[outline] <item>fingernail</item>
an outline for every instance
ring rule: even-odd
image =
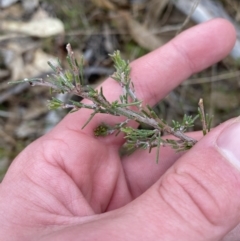
[[[240,122],[238,121],[237,121],[226,128],[222,131],[217,139],[216,143],[219,148],[219,150],[224,157],[238,169],[240,170]]]

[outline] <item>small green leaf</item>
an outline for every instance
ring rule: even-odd
[[[97,111],[94,111],[90,116],[86,123],[82,126],[82,129],[84,129],[87,125],[97,113]]]
[[[53,110],[56,109],[57,109],[63,106],[64,103],[60,100],[54,97],[52,97],[52,100],[49,100],[47,105],[49,109]]]

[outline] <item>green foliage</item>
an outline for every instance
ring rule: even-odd
[[[114,68],[115,66],[116,71],[112,76],[112,78],[119,82],[123,84],[129,85],[130,81],[130,67],[129,62],[122,59],[120,53],[121,52],[117,50],[111,55],[110,56],[112,59],[114,63]]]
[[[54,97],[53,96],[51,101],[50,99],[48,102],[48,108],[51,110],[57,109],[63,106],[63,102],[61,100],[57,99]]]
[[[197,119],[199,118],[199,115],[198,115],[193,118],[192,116],[187,116],[185,113],[182,121],[180,124],[178,121],[176,121],[172,120],[174,130],[177,131],[177,130],[180,131],[186,132],[189,128],[193,127],[196,120]]]
[[[182,151],[187,150],[193,146],[197,141],[185,134],[188,129],[193,127],[196,120],[200,115],[203,125],[203,131],[205,135],[210,129],[211,118],[204,113],[203,103],[199,104],[199,115],[195,117],[184,115],[182,122],[172,120],[172,126],[168,125],[164,120],[160,119],[153,109],[149,105],[143,106],[142,101],[137,98],[132,80],[130,76],[130,66],[129,62],[122,59],[119,51],[116,51],[111,55],[116,71],[111,77],[118,82],[122,89],[122,93],[116,101],[109,102],[105,96],[102,88],[95,90],[90,86],[84,84],[83,71],[83,59],[81,59],[79,64],[75,57],[70,45],[68,43],[67,48],[68,55],[67,58],[69,65],[69,70],[63,70],[60,64],[56,65],[49,63],[54,73],[46,79],[26,79],[15,83],[29,82],[32,85],[40,85],[49,87],[53,92],[64,93],[69,93],[80,96],[91,101],[90,105],[82,102],[69,101],[71,103],[65,103],[53,97],[48,103],[49,109],[65,108],[69,108],[73,111],[83,108],[91,109],[93,111],[88,120],[82,128],[88,124],[96,114],[101,113],[117,116],[122,116],[126,118],[123,121],[112,126],[104,123],[97,127],[93,132],[96,137],[109,135],[114,133],[119,134],[121,131],[125,136],[126,141],[125,145],[131,152],[139,148],[151,150],[156,147],[156,161],[158,163],[161,146],[170,146],[177,151]],[[129,120],[133,120],[141,124],[145,124],[153,129],[138,129],[128,126]],[[163,138],[165,134],[176,136],[172,139],[168,138]]]

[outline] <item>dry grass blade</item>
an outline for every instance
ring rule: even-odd
[[[225,73],[213,76],[208,77],[204,77],[200,78],[190,79],[184,82],[182,85],[190,85],[201,84],[206,83],[219,81],[224,80],[228,80],[236,78],[240,76],[240,71],[234,71],[236,72]]]

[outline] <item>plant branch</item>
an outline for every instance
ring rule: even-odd
[[[56,67],[53,63],[49,63],[55,74],[48,76],[46,80],[40,79],[25,79],[22,81],[10,83],[16,83],[29,82],[32,86],[37,85],[49,87],[53,92],[64,93],[70,93],[91,101],[91,104],[85,104],[81,102],[69,101],[72,103],[65,103],[53,97],[48,103],[50,109],[62,108],[65,109],[69,108],[73,111],[83,108],[92,109],[93,111],[83,128],[89,123],[96,114],[101,113],[117,116],[122,116],[126,117],[125,121],[118,123],[114,126],[110,126],[106,123],[102,124],[94,130],[95,136],[103,136],[117,132],[123,132],[125,136],[127,148],[132,150],[138,148],[149,149],[150,152],[152,148],[157,147],[157,163],[159,158],[160,146],[170,146],[178,151],[187,150],[196,144],[197,140],[190,137],[185,134],[188,128],[193,127],[194,123],[198,116],[194,117],[185,115],[181,123],[173,120],[171,126],[163,120],[159,118],[153,109],[149,105],[143,106],[142,100],[139,100],[135,92],[134,85],[130,77],[130,67],[129,62],[122,59],[119,51],[115,51],[111,56],[115,66],[116,71],[111,77],[118,82],[122,89],[122,93],[116,101],[109,102],[103,93],[103,89],[97,90],[88,85],[84,85],[83,70],[83,58],[79,64],[75,58],[70,44],[66,46],[68,54],[67,58],[69,65],[69,70],[63,70],[59,63]],[[153,130],[136,129],[126,126],[131,119],[140,124],[144,124],[150,126]],[[206,121],[202,101],[199,105],[199,114],[203,123],[203,129],[206,134],[209,130]],[[163,140],[162,135],[166,133],[175,136],[177,140],[173,139]]]

